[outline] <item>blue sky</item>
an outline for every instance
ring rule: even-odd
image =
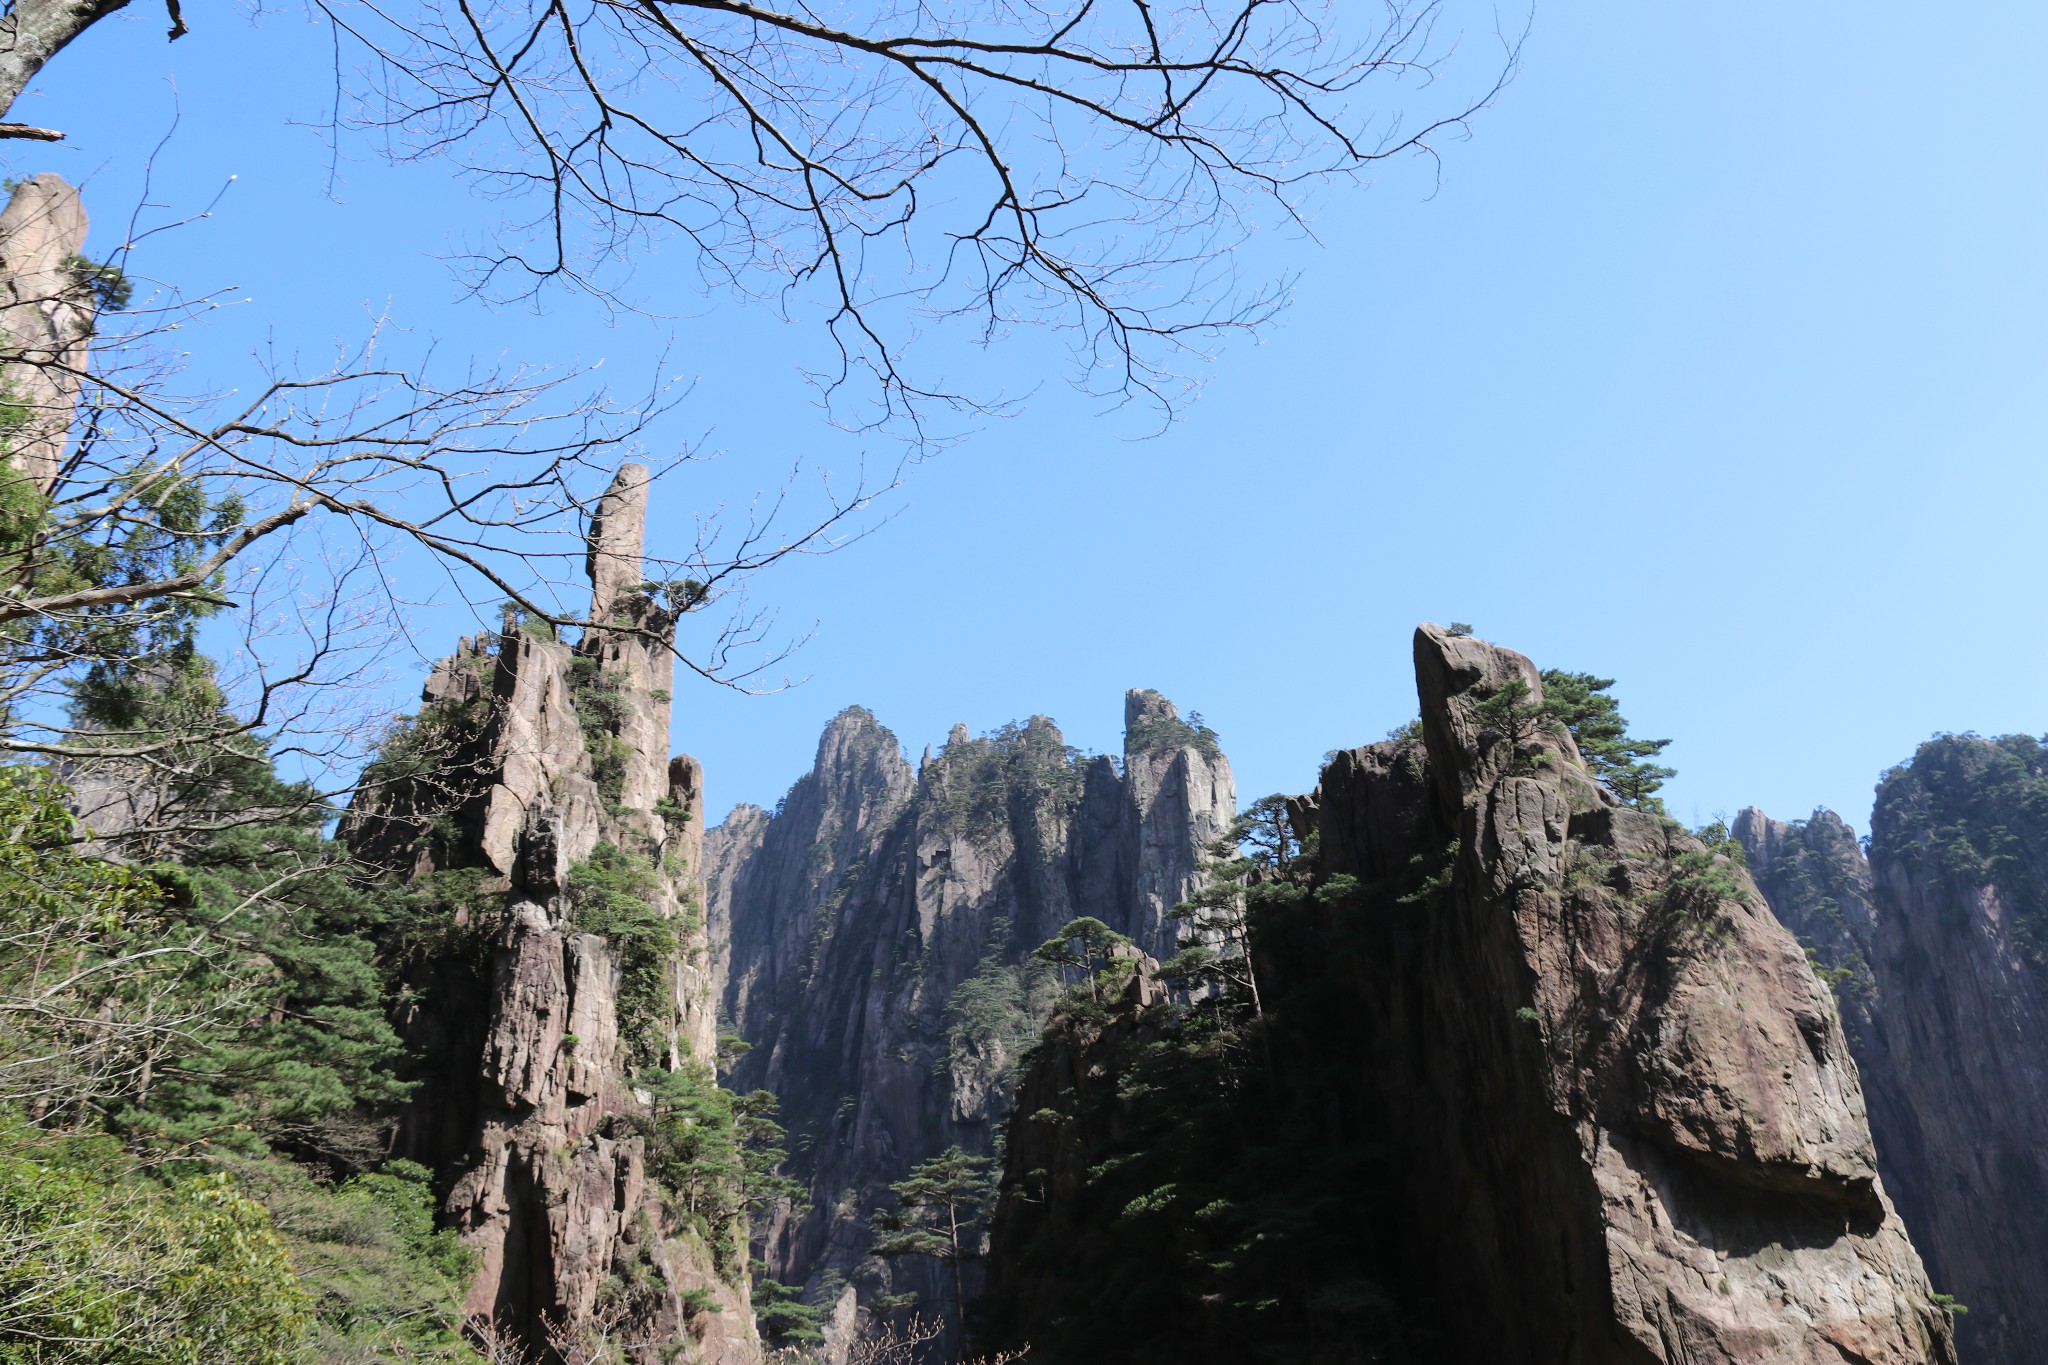
[[[1260,344],[1232,344],[1204,373],[1207,391],[1163,437],[1060,387],[1057,354],[1030,338],[999,354],[1032,404],[909,474],[891,521],[843,553],[778,570],[756,587],[790,630],[816,632],[791,666],[803,685],[763,698],[678,686],[676,744],[705,760],[713,808],[774,799],[806,767],[823,721],[848,703],[868,705],[915,751],[961,720],[976,730],[1045,712],[1081,747],[1116,749],[1125,687],[1156,686],[1219,729],[1246,796],[1310,786],[1323,751],[1376,738],[1414,712],[1408,633],[1419,619],[1462,620],[1548,664],[1609,674],[1639,732],[1672,736],[1674,813],[1696,820],[1754,803],[1784,817],[1827,803],[1864,827],[1873,780],[1934,730],[2048,730],[2048,609],[2041,591],[2048,397],[2046,84],[2037,75],[2048,10],[2025,5],[1739,5],[1577,5],[1538,9],[1519,77],[1440,166],[1394,165],[1373,187],[1323,197],[1312,241],[1266,237],[1245,253],[1248,271],[1301,273],[1298,302]],[[157,166],[157,199],[192,208],[238,176],[214,218],[159,240],[145,265],[190,287],[232,283],[248,301],[194,338],[194,369],[224,379],[261,338],[315,354],[383,306],[450,354],[593,362],[642,378],[662,351],[698,388],[658,436],[727,452],[657,491],[656,541],[708,505],[739,502],[800,456],[815,469],[893,463],[895,448],[826,427],[796,374],[815,338],[762,313],[692,302],[680,321],[612,320],[569,300],[540,315],[464,302],[439,257],[493,212],[436,166],[392,169],[344,138],[333,184],[318,132],[331,96],[325,32],[295,14],[198,13],[191,36],[166,48],[160,10],[140,3],[63,54],[13,116],[69,130],[64,147],[7,145],[14,174],[50,169],[87,183],[99,252],[118,239],[146,153],[181,115]],[[400,657],[392,705],[406,704],[425,665]]]

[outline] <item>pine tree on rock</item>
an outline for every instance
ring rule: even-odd
[[[1630,805],[1662,813],[1663,805],[1655,794],[1677,771],[1650,761],[1670,745],[1670,739],[1644,740],[1630,735],[1616,699],[1609,692],[1615,680],[1549,668],[1542,673],[1547,714],[1571,732],[1591,774]]]
[[[1033,951],[1033,959],[1051,966],[1060,972],[1062,981],[1070,985],[1087,984],[1091,1003],[1100,1003],[1102,979],[1115,962],[1119,949],[1130,950],[1135,946],[1132,939],[1114,930],[1097,918],[1083,916],[1070,921],[1060,932]],[[1067,981],[1069,971],[1079,971],[1081,981]]]

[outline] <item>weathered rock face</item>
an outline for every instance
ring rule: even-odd
[[[1541,700],[1541,678],[1523,656],[1425,625],[1414,639],[1424,738],[1338,753],[1294,816],[1319,845],[1318,892],[1254,937],[1272,1030],[1345,978],[1346,1026],[1290,1040],[1295,1048],[1328,1049],[1329,1109],[1366,1115],[1360,1140],[1383,1144],[1399,1177],[1381,1190],[1341,1177],[1324,1193],[1351,1203],[1360,1238],[1378,1239],[1381,1254],[1366,1265],[1430,1311],[1428,1358],[1516,1365],[1560,1362],[1953,1363],[1952,1330],[1879,1176],[1860,1087],[1833,998],[1734,860],[1653,814],[1626,806],[1587,776],[1568,737],[1540,735],[1512,749],[1479,706],[1517,677]],[[1094,1156],[1049,1150],[1066,1119],[1037,1133],[1014,1123],[997,1248],[1013,1236],[1008,1221],[1057,1227],[1056,1192],[1023,1168],[1090,1170]],[[1089,1090],[1096,1042],[1077,1056],[1053,1048],[1025,1084],[1033,1105]],[[1039,1241],[1036,1265],[1057,1268],[1060,1249]],[[1065,1249],[1080,1256],[1090,1230],[1076,1226]],[[1387,1358],[1338,1349],[1329,1360]]]
[[[72,266],[86,245],[88,221],[77,190],[58,176],[45,172],[17,184],[0,219],[0,376],[8,390],[8,401],[26,410],[26,421],[9,439],[9,460],[41,489],[49,489],[60,469],[81,386],[75,371],[82,370],[95,316],[93,296]]]
[[[1912,763],[1888,773],[1878,790],[1868,864],[1845,825],[1826,810],[1799,824],[1784,824],[1751,809],[1738,817],[1737,829],[1773,909],[1835,976],[1870,1104],[1881,1169],[1937,1284],[1973,1310],[1958,1325],[1966,1360],[1993,1365],[2033,1362],[2048,1334],[2048,1155],[2040,1136],[2048,1127],[2048,970],[2041,945],[2048,940],[2048,812],[2042,748],[2031,738],[1944,737],[1922,746]]]
[[[738,1365],[758,1358],[742,1258],[727,1254],[684,1223],[649,1176],[634,1073],[639,1064],[710,1064],[716,1011],[701,903],[702,777],[695,759],[668,757],[671,621],[637,586],[647,469],[627,464],[602,503],[590,537],[595,627],[574,647],[512,621],[496,639],[467,640],[429,676],[420,717],[387,751],[344,831],[359,853],[406,871],[447,918],[420,934],[404,1031],[418,1056],[421,1088],[398,1130],[396,1152],[434,1167],[448,1189],[444,1212],[481,1257],[468,1305],[473,1325],[536,1352],[556,1338],[617,1331],[650,1363],[687,1344],[691,1359]],[[607,847],[647,868],[647,904],[676,925],[679,947],[660,969],[668,988],[650,1027],[664,1056],[637,1058],[622,1028],[622,949],[604,936],[576,930],[574,872]]]
[[[1164,917],[1193,887],[1202,850],[1236,814],[1231,771],[1210,733],[1189,724],[1157,693],[1130,693],[1124,761],[1077,755],[1045,717],[977,739],[958,726],[947,746],[913,772],[891,733],[859,707],[837,716],[821,738],[816,764],[773,814],[742,806],[707,838],[708,914],[720,951],[721,998],[733,1029],[753,1047],[734,1073],[738,1087],[764,1086],[781,1096],[795,1174],[811,1186],[812,1209],[772,1227],[764,1252],[770,1275],[846,1305],[909,1289],[936,1310],[953,1296],[933,1265],[871,1260],[868,1215],[888,1201],[887,1185],[952,1145],[987,1154],[1008,1106],[1015,1060],[1036,1040],[1050,988],[1027,964],[1029,952],[1076,916],[1095,915],[1158,955],[1169,951],[1177,926]]]

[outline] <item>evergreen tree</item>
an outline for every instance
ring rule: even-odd
[[[1070,986],[1084,984],[1088,987],[1090,1002],[1099,1004],[1104,976],[1109,973],[1115,961],[1117,948],[1133,948],[1133,941],[1096,918],[1083,916],[1072,920],[1057,934],[1032,952],[1033,960],[1051,966],[1060,973],[1062,981]],[[1079,972],[1080,981],[1069,980],[1069,972]]]
[[[1530,755],[1525,751],[1551,727],[1552,718],[1544,704],[1534,701],[1534,690],[1526,680],[1518,676],[1509,678],[1477,703],[1475,712],[1485,730],[1493,734],[1509,755],[1509,773],[1526,774],[1544,761],[1545,755]]]
[[[1667,780],[1676,775],[1674,769],[1650,762],[1670,744],[1670,740],[1643,740],[1630,735],[1616,699],[1609,692],[1615,680],[1554,669],[1544,671],[1545,712],[1571,732],[1590,772],[1630,805],[1662,813],[1665,807],[1655,794]]]
[[[968,1234],[978,1241],[979,1224],[993,1194],[989,1158],[975,1156],[956,1146],[916,1166],[907,1178],[890,1186],[898,1201],[898,1209],[877,1211],[869,1220],[877,1235],[870,1251],[883,1258],[919,1256],[937,1259],[948,1266],[954,1291],[952,1305],[956,1315],[965,1309],[963,1262],[977,1256]]]
[[[754,1280],[751,1300],[757,1324],[766,1345],[777,1348],[810,1346],[823,1341],[822,1308],[806,1301],[800,1287],[787,1285],[765,1276]]]
[[[1202,868],[1203,886],[1167,915],[1187,925],[1195,940],[1162,965],[1161,976],[1187,983],[1207,985],[1226,994],[1242,994],[1255,1020],[1264,1018],[1252,938],[1252,907],[1270,887],[1291,881],[1302,851],[1287,814],[1287,798],[1276,793],[1254,802],[1223,834],[1209,844]]]

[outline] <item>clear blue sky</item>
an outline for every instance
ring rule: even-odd
[[[847,703],[867,704],[911,747],[1043,712],[1084,748],[1115,749],[1125,687],[1156,686],[1219,729],[1246,796],[1310,785],[1323,750],[1371,740],[1413,713],[1408,633],[1418,619],[1464,620],[1541,662],[1610,674],[1638,730],[1673,737],[1673,811],[1701,819],[1754,802],[1784,817],[1828,803],[1863,827],[1874,778],[1934,730],[2048,730],[2048,600],[2042,593],[2048,423],[2048,188],[2047,9],[2039,5],[1555,5],[1538,10],[1519,79],[1444,157],[1440,184],[1417,165],[1320,204],[1317,242],[1262,240],[1247,268],[1303,273],[1298,302],[1261,345],[1234,345],[1207,371],[1208,392],[1165,437],[1149,440],[1047,379],[1026,413],[911,471],[894,520],[858,546],[760,581],[787,627],[818,631],[793,665],[804,685],[763,699],[679,686],[676,743],[705,759],[713,806],[773,801],[809,761],[819,727]],[[194,339],[195,369],[213,377],[263,334],[315,354],[383,305],[451,353],[594,361],[640,377],[672,337],[672,368],[700,382],[664,438],[703,439],[729,457],[658,490],[658,520],[744,496],[796,455],[838,470],[897,452],[826,428],[794,373],[808,339],[776,320],[720,307],[676,323],[607,322],[575,304],[539,317],[464,304],[437,258],[491,213],[435,167],[392,170],[346,141],[334,198],[317,134],[331,94],[324,31],[288,13],[260,21],[201,5],[190,37],[167,49],[161,9],[141,0],[59,59],[14,116],[70,130],[66,146],[3,145],[16,175],[49,169],[89,183],[99,251],[118,240],[143,155],[169,128],[174,78],[183,122],[159,161],[158,199],[194,208],[230,173],[240,178],[213,220],[165,239],[144,264],[191,287],[233,282],[250,302]],[[1029,341],[1006,354],[1026,389],[1056,362]],[[395,659],[404,702],[424,664]]]

